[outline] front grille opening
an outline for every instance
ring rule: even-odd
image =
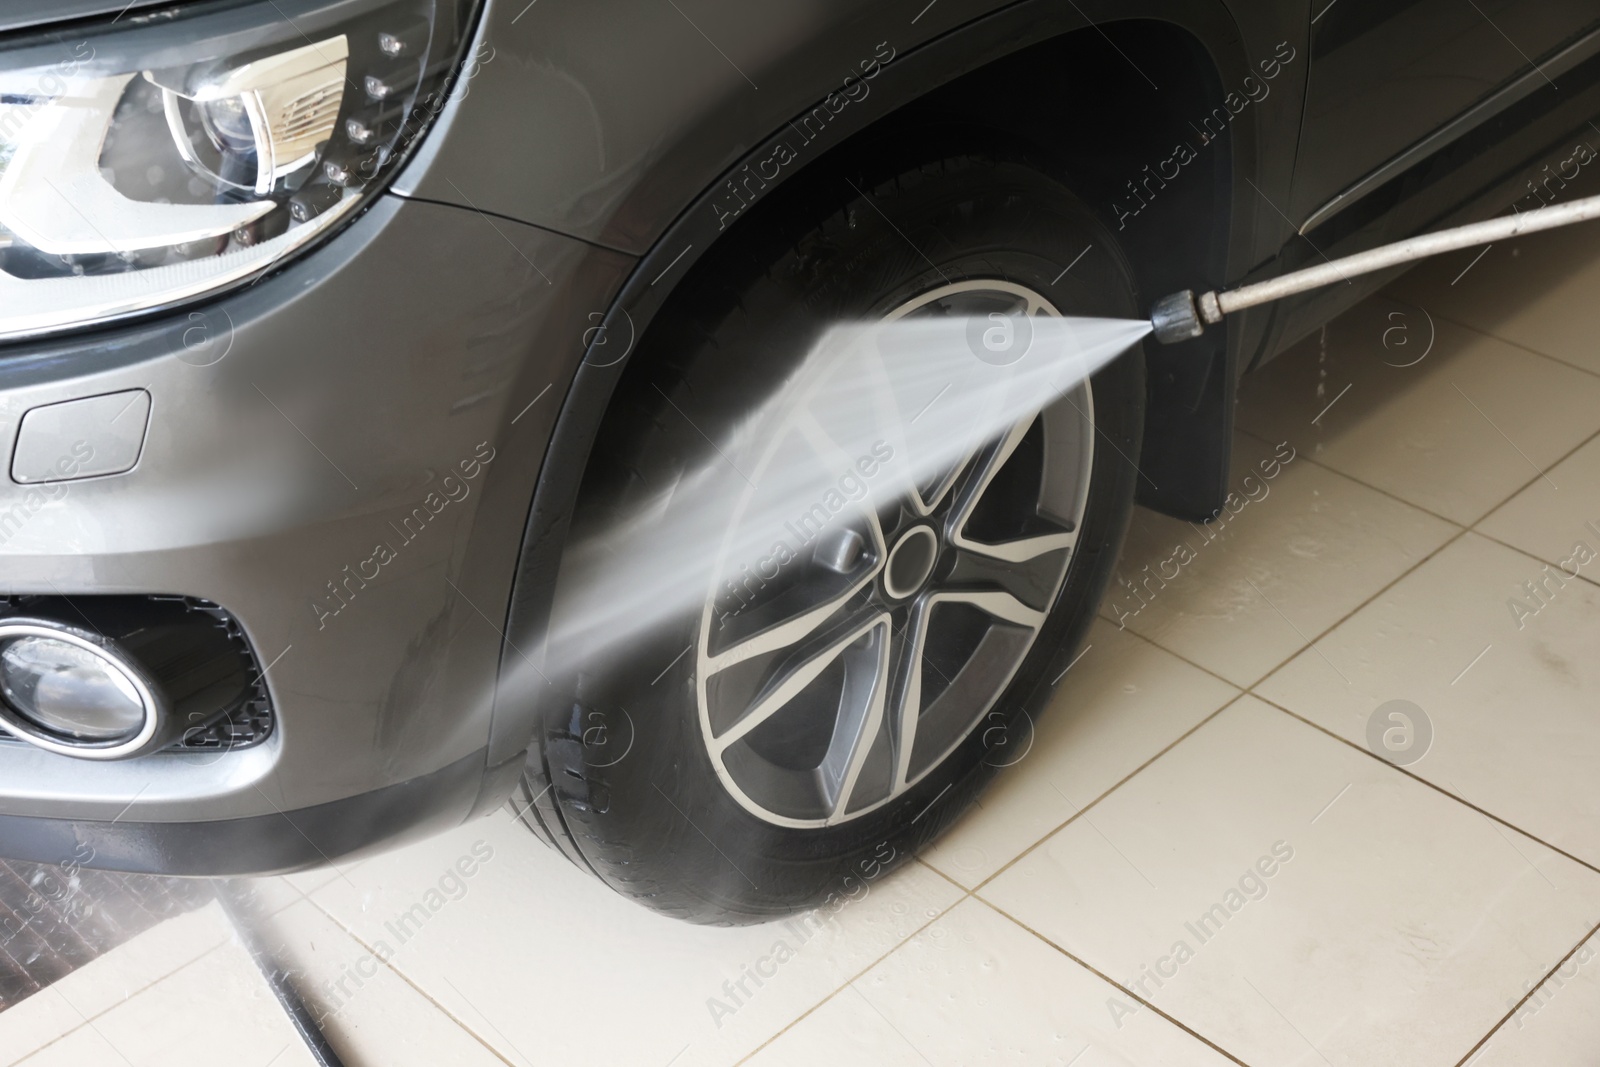
[[[274,728],[274,716],[258,660],[237,620],[219,605],[199,598],[167,595],[99,596],[0,595],[0,619],[16,616],[48,619],[93,632],[115,641],[160,684],[183,733],[165,752],[212,752],[249,748],[266,741]],[[0,726],[0,742],[23,742]]]

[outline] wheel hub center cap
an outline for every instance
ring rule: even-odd
[[[938,555],[938,538],[929,526],[917,526],[907,531],[889,552],[883,575],[884,592],[890,597],[898,600],[911,596],[925,583],[933,571]]]

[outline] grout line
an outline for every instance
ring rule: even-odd
[[[1162,650],[1240,690],[1242,695],[1256,696],[1255,687],[1263,683],[1306,651],[1311,645],[1301,646],[1252,682],[1242,685],[1168,647],[1151,637],[1137,633],[1130,627],[1127,631],[1149,642]],[[1322,640],[1402,580],[1471,531],[1465,527],[1458,527],[1457,532],[1406,570],[1397,576],[1313,638],[1313,642]],[[1116,620],[1106,620],[1113,625]]]
[[[1244,691],[1236,691],[1235,695],[1100,794],[1059,825],[1045,833],[1036,841],[974,886],[970,892],[975,895],[1071,823],[1083,816],[1111,794],[1161,757],[1247,695]]]
[[[1301,655],[1311,646],[1327,637],[1342,625],[1452,545],[1471,532],[1469,528],[1459,526],[1456,533],[1372,594],[1351,610],[1315,636],[1307,645],[1299,649],[1245,687],[1246,692],[1254,695],[1255,687],[1266,681]]]
[[[1548,476],[1545,469],[1542,469],[1510,437],[1498,424],[1494,422],[1480,406],[1460,388],[1459,384],[1452,380],[1450,384],[1455,391],[1498,433],[1505,442],[1515,450],[1540,477],[1545,479],[1551,488],[1559,491],[1559,487]]]
[[[1564,368],[1600,379],[1600,373],[1570,362],[1563,358],[1546,353],[1450,316],[1442,313],[1436,317],[1457,327],[1483,338],[1490,339],[1522,352],[1547,360]],[[1397,302],[1421,306],[1410,300],[1397,300]]]
[[[1475,1057],[1478,1053],[1509,1020],[1513,1018],[1521,1007],[1539,991],[1559,969],[1593,937],[1600,932],[1600,923],[1598,923],[1579,939],[1572,949],[1552,966],[1540,980],[1477,1042],[1454,1067],[1462,1067]]]
[[[1469,531],[1478,537],[1512,551],[1534,562],[1553,567],[1569,580],[1577,580],[1600,588],[1600,577],[1592,577],[1581,573],[1573,574],[1562,569],[1559,562],[1545,559],[1526,549],[1481,531],[1474,529]]]
[[[1406,571],[1394,579],[1316,637],[1320,641],[1329,633],[1354,617],[1390,588],[1407,577],[1469,532],[1503,546],[1539,563],[1551,563],[1534,554],[1477,529],[1477,525],[1511,501],[1540,479],[1540,475],[1529,478],[1469,525],[1464,526],[1456,521],[1435,513],[1395,494],[1319,462],[1312,454],[1304,453],[1308,462],[1331,473],[1379,493],[1400,503],[1428,514],[1457,528],[1457,533]],[[1504,826],[1584,868],[1600,874],[1600,868],[1579,858],[1547,841],[1410,771],[1395,765],[1349,740],[1256,692],[1256,687],[1274,675],[1291,661],[1304,654],[1306,648],[1300,648],[1290,657],[1244,688],[1244,693],[1335,740],[1447,797],[1456,802],[1479,813],[1492,822]],[[1584,936],[1568,953],[1550,969],[1537,985],[1492,1028],[1454,1067],[1463,1067],[1490,1040],[1531,996],[1545,985],[1550,977],[1600,929],[1598,925]],[[1233,685],[1237,684],[1214,671],[1163,645],[1151,637],[1129,630],[1135,636],[1218,679]],[[1545,467],[1550,471],[1600,436],[1599,429]],[[1558,363],[1570,369],[1584,370],[1508,341],[1504,343]],[[1242,427],[1236,427],[1237,431],[1258,441],[1271,444],[1260,435]],[[1580,574],[1579,578],[1597,587],[1600,583]],[[1505,340],[1476,330],[1471,331],[1501,342]],[[987,904],[987,899],[979,897]]]
[[[18,1067],[51,1047],[83,1030],[92,1029],[98,1034],[98,1029],[93,1027],[93,1023],[121,1007],[125,1006],[134,999],[152,990],[158,985],[234,943],[229,936],[225,936],[215,945],[200,954],[134,990],[125,990],[122,997],[92,1015],[86,1015],[63,993],[57,988],[59,981],[43,987],[25,1001],[52,992],[74,1012],[82,1021],[34,1049],[21,1059],[12,1062]]]
[[[1466,526],[1442,516],[1434,516],[1458,528],[1457,533],[1408,570],[1316,637],[1318,641],[1349,620],[1394,585],[1405,578],[1468,533],[1481,537],[1515,551],[1539,563],[1549,563],[1559,568],[1559,563],[1554,563],[1478,529],[1478,525],[1525,491],[1543,477],[1542,473],[1530,478],[1493,506],[1471,524]],[[1549,464],[1544,470],[1552,470],[1600,437],[1600,428]],[[1255,688],[1305,651],[1301,649],[1245,688],[1253,695]],[[1366,486],[1409,506],[1430,514],[1434,513],[1374,486]],[[1367,484],[1307,457],[1309,462],[1342,477],[1362,485]],[[1600,582],[1580,574],[1576,577],[1600,588]],[[1240,430],[1259,441],[1263,439],[1247,430]]]
[[[1143,1005],[1176,1027],[1241,1067],[1250,1067],[1247,1063],[1178,1019],[1164,1011],[1149,1000],[1133,992],[1101,971],[985,898],[974,897],[983,905],[1035,937],[1048,946],[1138,1003]]]
[[[1501,817],[1490,812],[1469,800],[1404,767],[1393,764],[1365,747],[1265,697],[1252,693],[1256,699],[1303,723],[1386,767],[1390,768],[1486,817],[1495,823],[1506,827],[1536,843],[1594,873],[1600,874],[1600,866],[1586,861]]]
[[[1504,826],[1553,852],[1595,873],[1600,873],[1600,868],[1577,857],[1533,834],[1416,774],[1381,758],[1369,750],[1298,714],[1283,706],[1256,693],[1253,686],[1244,689],[1236,696],[1137,768],[1081,809],[1078,813],[1061,826],[1054,829],[969,891],[968,895],[1002,915],[1103,980],[1121,990],[1132,999],[1150,1008],[1167,1020],[1241,1065],[1243,1061],[1233,1057],[1226,1051],[1192,1030],[1187,1026],[1112,979],[1089,964],[1066,950],[980,895],[981,891],[1012,866],[1066,826],[1096,805],[1147,768],[1163,755],[1245,696],[1250,696],[1313,729],[1381,764],[1386,768],[1400,773],[1468,808],[1472,809],[1493,822]],[[1516,1007],[1503,1018],[1496,1025],[1455,1067],[1463,1067],[1481,1046],[1510,1018],[1515,1014],[1516,1009],[1543,986],[1551,974],[1557,970],[1584,944],[1600,930],[1600,923],[1583,937],[1541,980]],[[1173,651],[1162,646],[1150,638],[1129,630],[1130,634],[1237,689],[1237,685],[1229,680]],[[1280,664],[1260,680],[1267,678],[1284,664]],[[1345,620],[1341,620],[1328,629],[1333,629],[1347,620],[1348,615]],[[1469,532],[1464,529],[1452,541]],[[930,865],[924,864],[937,873],[942,874]],[[1304,653],[1303,648],[1295,654]],[[960,885],[947,877],[953,884]]]
[[[1313,651],[1338,675],[1349,689],[1350,681],[1316,644],[1316,639],[1308,638],[1289,618],[1284,612],[1275,605],[1255,583],[1246,575],[1245,580],[1257,594],[1305,643],[1302,652],[1307,648]]]
[[[1297,449],[1297,462],[1303,460],[1307,463],[1354,484],[1378,493],[1394,501],[1456,527],[1466,528],[1470,526],[1397,495],[1392,491],[1365,481],[1317,460],[1310,452]],[[1260,434],[1245,428],[1236,426],[1235,431],[1268,446],[1277,444]],[[1507,501],[1502,501],[1491,508],[1491,512]],[[1520,492],[1525,485],[1515,492]]]
[[[232,931],[228,930],[221,936],[216,944],[190,959],[155,976],[135,989],[125,990],[121,999],[88,1017],[58,988],[61,981],[78,971],[70,972],[61,979],[44,986],[26,1000],[52,991],[85,1021],[30,1052],[24,1059],[31,1058],[48,1047],[106,1015],[135,997],[148,991],[232,942]],[[178,920],[198,914],[215,905],[220,909],[217,901],[212,900],[198,908],[169,917],[90,961],[92,963],[109,955],[136,939],[155,932]],[[226,923],[226,915],[222,914],[222,921]]]
[[[963,896],[941,910],[846,980],[826,996],[771,1035],[765,1041],[736,1062],[734,1067],[741,1067],[787,1032],[833,999],[905,945],[942,918],[946,916],[965,900],[972,896],[971,891],[964,891]]]
[[[1378,760],[1388,766],[1394,766],[1364,748],[1357,746],[1343,738],[1306,719],[1285,707],[1270,700],[1256,692],[1256,687],[1269,679],[1305,652],[1310,645],[1327,637],[1331,632],[1350,620],[1393,587],[1408,577],[1436,556],[1469,533],[1473,533],[1479,536],[1486,536],[1469,527],[1465,527],[1441,516],[1436,516],[1456,527],[1458,531],[1444,542],[1420,559],[1409,568],[1380,588],[1342,617],[1317,634],[1312,642],[1297,649],[1283,660],[1248,685],[1242,686],[1232,680],[1227,678],[1210,668],[1198,663],[1181,653],[1167,647],[1152,637],[1136,632],[1130,628],[1126,631],[1141,639],[1146,641],[1155,647],[1204,672],[1242,691],[1227,705],[1215,712],[1163,750],[1113,786],[1083,809],[1085,811],[1092,807],[1112,791],[1119,787],[1152,763],[1172,747],[1218,714],[1243,696],[1248,695],[1282,711],[1335,738],[1343,743],[1348,744],[1374,759]],[[1534,835],[1510,823],[1476,807],[1463,799],[1452,794],[1413,774],[1397,767],[1402,773],[1406,773],[1412,777],[1417,779],[1464,804],[1471,806],[1493,819],[1540,843],[1600,874],[1600,868],[1589,864],[1553,846]],[[1011,861],[989,878],[980,883],[972,892],[976,893],[996,877],[1025,855],[1037,848],[1040,843],[1062,829],[1067,824],[1063,823],[1061,827],[1057,827],[1023,853]],[[1539,480],[1538,475],[1530,479],[1499,504],[1490,509],[1491,513],[1530,485]],[[1596,437],[1600,437],[1600,431],[1597,431],[1591,438],[1573,448],[1573,453]],[[1545,562],[1520,549],[1515,549],[1524,555],[1537,560],[1541,563]],[[1349,477],[1341,472],[1334,471],[1330,468],[1324,468],[1341,477]],[[1396,497],[1395,499],[1410,506],[1415,507],[1408,502]],[[1557,463],[1568,457],[1564,456]],[[1505,546],[1512,548],[1516,546]],[[1254,438],[1257,435],[1251,434]],[[1356,482],[1356,479],[1349,479]],[[1109,623],[1115,620],[1108,620]],[[1566,455],[1570,456],[1571,452]]]
[[[924,859],[920,854],[914,856],[915,861],[959,890],[965,895],[970,895],[972,890],[957,881]]]
[[[289,881],[286,875],[275,876],[300,896],[300,900],[290,902],[262,916],[264,925],[283,915],[291,908],[303,902],[320,913],[351,940],[376,959],[453,1022],[509,1067],[516,1067],[488,1042],[413,982],[392,963],[393,952],[388,959],[381,958],[375,949],[367,944],[354,930],[298,886]],[[324,1029],[323,1021],[330,1017],[337,1018],[339,1012],[323,1013],[317,1020],[318,1027]],[[319,892],[339,879],[334,877],[312,891]],[[356,869],[362,864],[358,862],[351,870]]]
[[[1180,653],[1167,648],[1152,638],[1143,634],[1137,633],[1130,628],[1125,631],[1129,635],[1178,660],[1222,682],[1238,692],[1233,699],[1250,693],[1249,687],[1242,686],[1211,669],[1191,659]],[[1112,623],[1116,620],[1106,620]]]
[[[1523,492],[1534,483],[1600,436],[1599,428],[1573,447],[1550,462],[1538,474],[1524,482],[1469,523],[1464,523],[1433,511],[1425,506],[1406,499],[1389,490],[1372,484],[1320,461],[1309,451],[1297,451],[1307,462],[1451,524],[1472,529]],[[1507,342],[1503,342],[1522,351],[1555,362],[1564,367],[1581,371],[1594,377],[1600,378],[1600,372],[1590,372],[1533,350]],[[1267,445],[1277,444],[1263,435],[1237,424],[1234,430]],[[1477,331],[1473,331],[1497,341],[1503,339]]]
[[[303,898],[371,956],[379,961],[392,973],[463,1031],[477,1041],[498,1060],[510,1067],[517,1067],[491,1043],[411,979],[408,975],[393,964],[395,953],[391,953],[388,959],[382,959],[374,948],[366,943],[354,930],[312,897],[302,893]],[[337,1012],[332,1016],[337,1019]]]

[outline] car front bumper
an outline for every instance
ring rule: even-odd
[[[22,506],[0,542],[0,592],[75,597],[114,593],[177,594],[215,601],[239,620],[265,673],[276,726],[263,744],[234,752],[160,752],[120,762],[90,762],[0,742],[0,855],[52,862],[93,850],[97,865],[190,874],[280,870],[313,864],[421,829],[456,822],[505,798],[530,734],[526,715],[495,696],[508,600],[530,501],[561,402],[584,351],[585,333],[606,309],[634,261],[620,253],[475,211],[386,195],[323,246],[227,297],[114,327],[0,348],[0,517]],[[152,410],[137,466],[123,474],[72,482],[43,507],[8,476],[21,417],[42,405],[135,389],[148,391]]]

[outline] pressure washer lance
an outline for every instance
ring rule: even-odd
[[[1152,310],[1153,333],[1157,340],[1168,345],[1201,336],[1205,326],[1220,323],[1225,315],[1354,277],[1451,251],[1471,247],[1600,217],[1600,194],[1565,203],[1457,227],[1396,242],[1257,283],[1221,292],[1209,291],[1197,297],[1188,289],[1157,300]]]

